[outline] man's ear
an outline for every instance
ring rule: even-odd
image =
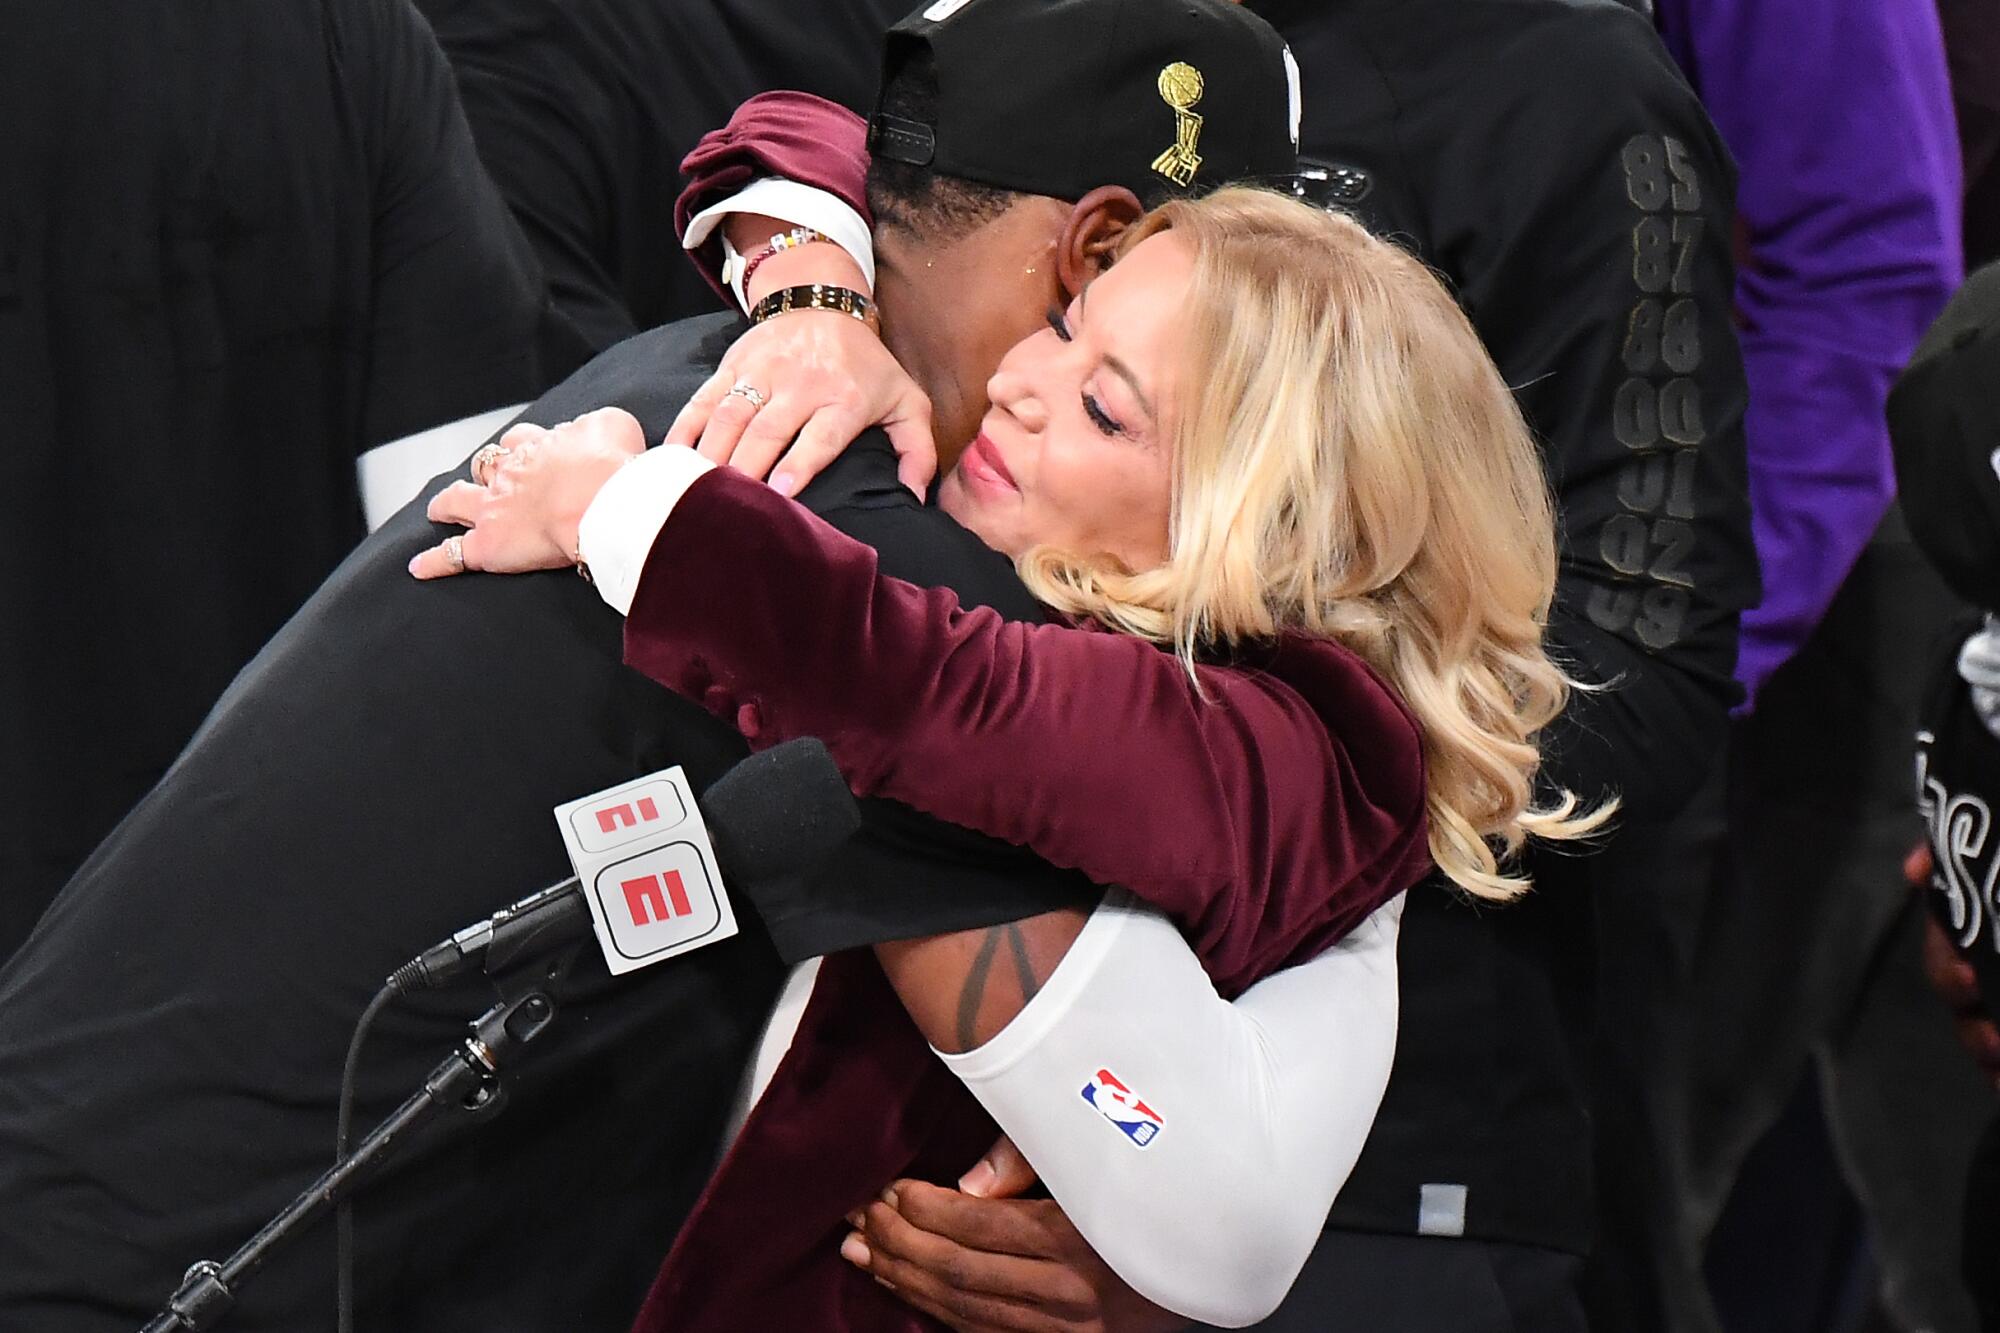
[[[1089,192],[1074,205],[1058,245],[1057,276],[1067,296],[1074,296],[1086,283],[1111,264],[1123,235],[1145,211],[1135,193],[1122,186],[1101,186]]]

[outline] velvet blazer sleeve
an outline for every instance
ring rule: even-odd
[[[865,122],[848,108],[809,93],[771,92],[753,97],[736,110],[726,125],[703,136],[680,165],[687,182],[675,205],[676,238],[685,237],[691,219],[699,212],[737,192],[759,177],[778,176],[833,193],[872,225],[866,201],[865,181],[868,162]],[[719,238],[711,237],[693,256],[705,278],[726,302],[734,299],[717,278],[723,265]]]
[[[709,708],[761,747],[806,734],[823,738],[858,794],[899,799],[929,814],[1027,846],[1052,862],[1127,888],[1177,919],[1221,988],[1232,993],[1271,968],[1318,953],[1428,869],[1418,732],[1399,702],[1356,656],[1323,641],[1286,642],[1263,670],[1203,668],[1200,698],[1176,657],[1136,637],[1006,621],[986,609],[961,611],[954,596],[879,575],[876,553],[754,482],[721,468],[696,479],[659,532],[642,573],[625,630],[627,663]]]

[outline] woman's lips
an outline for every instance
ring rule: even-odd
[[[1018,487],[1006,466],[997,448],[982,431],[975,438],[964,454],[960,466],[971,473],[974,478],[988,485],[1018,492]]]

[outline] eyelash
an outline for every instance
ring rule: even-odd
[[[1086,414],[1099,431],[1108,436],[1118,436],[1126,433],[1122,424],[1110,416],[1092,395],[1085,393],[1082,397],[1082,405]],[[1047,321],[1058,338],[1065,343],[1072,342],[1072,335],[1063,312],[1059,307],[1051,306],[1047,312]]]
[[[1085,412],[1099,431],[1108,436],[1119,436],[1125,433],[1123,425],[1107,414],[1095,398],[1087,393],[1083,395],[1082,402]]]

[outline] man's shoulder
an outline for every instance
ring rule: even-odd
[[[467,471],[462,464],[432,479],[421,492],[355,549],[260,656],[260,671],[307,670],[309,662],[339,659],[355,644],[373,644],[415,678],[449,672],[468,644],[509,639],[509,652],[549,663],[566,659],[586,671],[619,664],[621,623],[588,586],[572,577],[469,578],[422,584],[409,576],[406,563],[447,531],[427,518],[428,499]],[[602,353],[525,408],[517,419],[547,426],[604,406],[624,407],[640,419],[651,439],[657,439],[695,388],[708,377],[743,323],[732,315],[720,314],[678,321],[628,338]],[[344,672],[320,670],[322,688],[365,691],[384,667],[364,653]]]

